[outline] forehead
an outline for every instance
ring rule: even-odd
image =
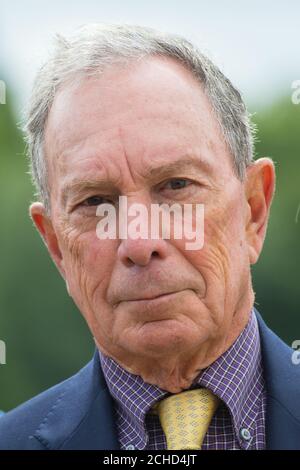
[[[49,115],[45,136],[48,164],[53,175],[59,169],[60,173],[67,173],[74,170],[74,166],[79,165],[81,169],[84,162],[93,159],[104,165],[122,165],[122,155],[126,155],[136,165],[151,165],[152,160],[174,158],[176,153],[181,154],[196,151],[200,152],[203,158],[208,158],[209,154],[226,153],[226,149],[221,135],[217,120],[212,111],[211,106],[200,84],[187,69],[173,59],[153,57],[127,66],[113,66],[98,77],[87,77],[62,89],[57,93]]]

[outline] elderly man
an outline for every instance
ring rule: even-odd
[[[58,37],[56,50],[37,76],[25,127],[33,174],[40,200],[30,206],[31,215],[72,297],[90,328],[97,347],[93,360],[76,375],[8,413],[0,419],[0,448],[9,449],[300,449],[300,368],[293,364],[291,350],[268,329],[255,309],[250,267],[258,260],[263,245],[274,188],[274,165],[268,157],[253,161],[253,132],[242,97],[226,77],[198,49],[182,38],[135,26],[107,25],[87,25],[69,39]],[[203,246],[195,251],[186,248],[187,237],[146,236],[98,237],[99,207],[109,203],[118,213],[120,196],[126,198],[128,209],[137,202],[149,211],[152,205],[204,205]],[[196,216],[192,214],[191,225],[196,226]]]

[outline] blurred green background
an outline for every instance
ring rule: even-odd
[[[17,125],[18,118],[13,111],[12,94],[8,88],[7,105],[0,105],[0,172],[1,216],[0,245],[1,249],[0,272],[0,339],[6,341],[7,365],[0,365],[0,408],[8,410],[74,373],[91,358],[94,348],[89,332],[80,314],[66,292],[64,283],[51,261],[41,240],[28,216],[28,208],[33,192],[27,170],[24,144]],[[254,120],[258,127],[257,156],[271,156],[276,163],[277,175],[277,188],[266,241],[262,256],[253,271],[256,305],[271,328],[289,344],[295,339],[300,339],[299,296],[300,262],[300,213],[298,223],[296,219],[300,201],[299,181],[300,169],[300,105],[293,105],[289,96],[276,99],[273,104],[257,111],[250,106],[250,111],[255,113]]]

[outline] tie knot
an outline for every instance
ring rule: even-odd
[[[169,396],[158,403],[156,409],[160,419],[161,424],[167,440],[167,448],[171,450],[191,450],[200,449],[204,438],[212,418],[219,404],[219,400],[210,390],[203,388],[190,390]]]

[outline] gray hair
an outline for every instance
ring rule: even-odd
[[[253,160],[253,152],[255,129],[239,92],[223,74],[198,48],[182,37],[157,31],[150,28],[132,25],[106,24],[89,24],[80,28],[74,35],[67,39],[59,35],[56,36],[56,46],[52,55],[39,71],[34,83],[32,95],[25,118],[24,130],[30,164],[31,175],[39,196],[44,204],[47,211],[50,211],[50,195],[47,177],[47,163],[44,154],[44,132],[49,112],[57,90],[71,80],[78,80],[82,77],[100,73],[112,65],[129,63],[129,61],[140,60],[148,56],[167,56],[179,61],[191,71],[201,84],[211,104],[221,129],[223,136],[233,160],[233,167],[238,178],[243,181],[246,168]]]

